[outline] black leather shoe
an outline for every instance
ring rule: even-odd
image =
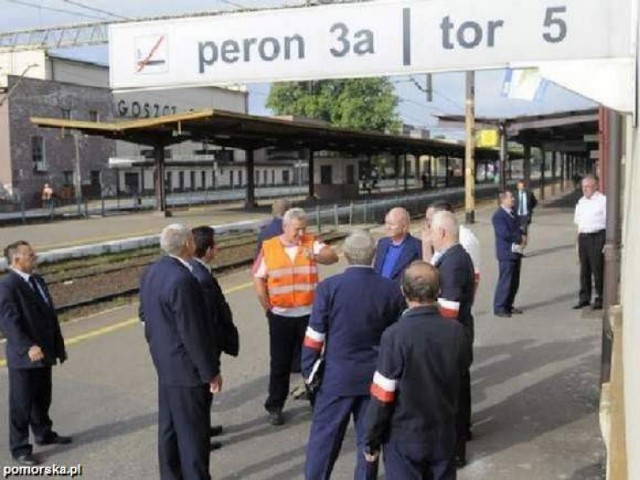
[[[510,313],[513,314],[522,314],[524,313],[522,309],[514,307],[513,306]]]
[[[602,310],[603,308],[603,304],[600,302],[594,302],[594,304],[592,306],[592,310]]]
[[[590,303],[586,301],[580,301],[580,302],[572,307],[572,309],[581,309],[590,305]]]
[[[283,414],[281,410],[280,410],[269,412],[268,420],[269,419],[270,424],[275,426],[279,426],[284,424],[284,418]]]
[[[221,442],[217,441],[212,441],[210,445],[210,449],[211,451],[220,449],[223,445]]]
[[[493,314],[498,317],[509,318],[511,317],[511,313],[507,312],[497,312]]]
[[[35,466],[39,464],[40,463],[39,461],[36,457],[31,454],[26,454],[16,457],[14,457],[15,461],[21,465],[28,466]]]
[[[210,436],[212,437],[221,435],[223,433],[223,429],[222,425],[218,425],[216,426],[212,426],[210,429]]]
[[[40,440],[36,440],[36,445],[48,445],[59,444],[63,445],[72,443],[72,438],[69,436],[61,436],[57,434],[54,434],[49,437]]]

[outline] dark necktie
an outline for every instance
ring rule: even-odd
[[[48,303],[47,299],[44,296],[34,276],[30,276],[28,282],[31,287],[37,295],[45,301],[45,303]]]

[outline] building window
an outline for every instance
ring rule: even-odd
[[[268,181],[268,172],[265,168],[265,170],[263,170],[263,184],[266,185],[267,185]]]
[[[95,110],[90,110],[89,113],[89,120],[93,122],[99,122],[100,120],[99,112]]]
[[[196,173],[195,171],[191,171],[190,174],[190,190],[195,190],[196,188]]]
[[[73,119],[72,118],[71,113],[71,109],[67,108],[61,108],[61,111],[62,119],[69,120]]]
[[[284,169],[283,171],[282,169],[282,183],[286,185],[290,184],[289,183],[289,177],[290,173],[289,170]]]
[[[349,184],[354,184],[355,182],[355,166],[353,165],[347,165],[346,168],[346,183]]]
[[[179,173],[178,188],[180,191],[183,191],[185,187],[184,171],[180,171]]]
[[[34,171],[38,172],[42,172],[47,170],[46,166],[45,151],[45,147],[44,138],[40,136],[34,136],[31,138],[32,150],[32,158]]]
[[[73,184],[73,171],[69,170],[65,170],[67,171],[63,171],[63,186],[72,186]]]
[[[320,183],[324,185],[330,185],[332,182],[332,166],[330,165],[322,165],[320,168]]]
[[[229,186],[232,188],[234,184],[234,172],[233,170],[229,170]]]
[[[272,170],[271,173],[271,184],[274,185],[275,185],[276,181],[275,183],[275,172],[276,174],[275,170]]]
[[[90,182],[93,187],[96,187],[100,185],[100,171],[96,170],[91,170],[90,173]]]
[[[254,180],[256,185],[259,184],[260,176],[260,172],[259,170],[255,170],[254,175]]]
[[[205,171],[201,171],[201,189],[206,189],[206,173]]]
[[[241,186],[243,185],[243,172],[244,171],[240,170],[238,172],[238,185]]]

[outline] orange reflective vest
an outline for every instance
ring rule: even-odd
[[[314,299],[314,292],[319,280],[316,262],[309,258],[307,251],[313,251],[314,236],[306,234],[301,239],[294,261],[287,254],[279,237],[274,237],[265,241],[263,245],[263,254],[268,273],[267,284],[269,298],[271,305],[282,308],[291,308],[311,306]]]

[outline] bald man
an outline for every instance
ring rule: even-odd
[[[385,231],[387,236],[379,240],[377,245],[375,258],[374,269],[378,274],[395,281],[400,282],[405,269],[414,261],[422,259],[422,244],[420,240],[414,237],[409,233],[410,219],[409,213],[403,207],[397,207],[390,210],[385,217]]]

